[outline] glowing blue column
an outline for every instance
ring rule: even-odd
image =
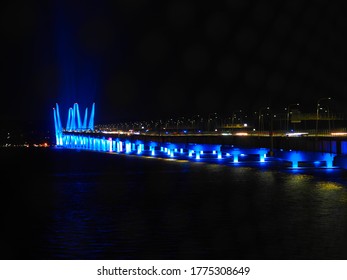
[[[140,149],[142,148],[141,144],[138,144],[137,149],[137,154],[141,154],[142,150]]]
[[[59,145],[59,135],[60,133],[57,121],[57,118],[55,108],[53,108],[54,119],[55,131],[56,141],[56,145]]]
[[[183,154],[183,148],[180,148],[180,153]]]
[[[239,154],[233,154],[233,161],[234,163],[238,163],[240,161],[238,160]]]
[[[73,114],[73,110],[70,106],[68,113],[68,118],[66,128],[66,130],[71,131],[72,127],[72,120]]]
[[[126,143],[126,153],[130,153],[131,151],[131,143]]]
[[[160,151],[163,152],[164,151],[164,147],[160,147]]]
[[[80,129],[82,125],[80,117],[79,108],[78,103],[74,103],[74,107],[73,105],[74,111],[74,117],[77,118],[77,125],[75,122],[75,126],[74,129],[80,130]],[[76,122],[76,119],[75,120]]]
[[[88,108],[85,109],[85,113],[84,120],[82,126],[82,130],[86,130],[87,128],[87,122],[88,112]]]
[[[105,151],[105,144],[104,141],[105,143],[104,139],[101,139],[101,151]]]
[[[57,102],[56,105],[56,111],[57,123],[57,127],[60,133],[61,131],[62,133],[62,127],[60,115],[59,106]]]
[[[95,107],[95,103],[94,104],[93,102],[92,107],[89,123],[88,126],[88,129],[93,130],[94,130],[94,123]]]
[[[113,152],[113,146],[112,148],[113,143],[112,138],[109,138],[108,142],[109,148],[109,152]]]
[[[292,168],[298,168],[298,161],[297,160],[293,160],[292,163]]]
[[[218,151],[217,159],[218,157],[218,159],[222,159],[222,152],[220,151]]]
[[[197,160],[200,159],[200,153],[198,152],[196,152],[196,158]]]
[[[326,167],[328,168],[332,168],[333,166],[333,162],[334,156],[331,154],[325,154],[324,157],[324,159],[326,163]]]
[[[266,154],[262,153],[260,153],[259,156],[260,162],[265,162],[265,160]]]
[[[191,157],[192,157],[192,156],[194,152],[193,150],[189,150],[188,152],[188,156]]]

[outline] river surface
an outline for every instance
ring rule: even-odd
[[[180,160],[160,159],[156,158],[51,148],[4,148],[0,150],[1,183],[0,209],[1,213],[1,259],[63,259],[67,260],[132,259],[251,259],[255,260],[284,259],[347,259],[347,170],[305,168],[296,170],[257,164],[219,164]]]

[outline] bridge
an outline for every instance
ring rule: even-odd
[[[213,133],[167,134],[155,133],[151,134],[116,130],[115,131],[95,129],[94,122],[94,112],[95,104],[93,104],[90,116],[88,116],[88,108],[86,108],[83,123],[80,114],[78,104],[76,103],[69,109],[66,128],[62,127],[58,104],[53,108],[56,142],[57,147],[73,149],[81,149],[104,152],[131,154],[172,158],[188,159],[198,161],[204,160],[220,162],[224,160],[236,164],[243,161],[249,161],[262,163],[275,161],[291,168],[307,167],[324,168],[347,168],[347,135],[343,133],[329,136],[317,134],[312,135],[300,134],[284,134],[271,131],[267,133]]]

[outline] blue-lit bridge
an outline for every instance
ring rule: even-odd
[[[57,147],[73,149],[82,149],[94,151],[142,155],[147,156],[193,160],[198,161],[227,162],[233,164],[237,164],[241,162],[258,162],[264,164],[271,162],[292,168],[306,167],[327,168],[347,168],[347,137],[336,136],[290,137],[273,133],[268,135],[246,134],[239,133],[235,135],[229,134],[186,134],[180,135],[138,134],[119,131],[103,131],[94,129],[94,112],[95,104],[92,105],[91,113],[88,121],[88,108],[86,108],[83,123],[80,114],[78,105],[76,102],[73,107],[69,108],[66,127],[62,127],[58,103],[54,109],[54,115],[56,142]]]

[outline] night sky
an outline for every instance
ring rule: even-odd
[[[77,101],[82,109],[96,102],[95,123],[108,123],[129,119],[136,120],[164,118],[174,116],[192,116],[199,113],[216,112],[229,115],[234,110],[257,110],[261,107],[269,106],[278,111],[283,110],[288,104],[300,102],[301,111],[314,112],[318,98],[331,96],[331,111],[344,112],[347,104],[346,34],[347,6],[345,1],[312,1],[296,0],[270,1],[225,0],[217,1],[191,1],[187,0],[149,1],[143,0],[97,1],[20,1],[10,0],[2,4],[1,15],[1,120],[21,119],[36,120],[53,119],[52,107],[58,102],[64,120],[68,108]]]

